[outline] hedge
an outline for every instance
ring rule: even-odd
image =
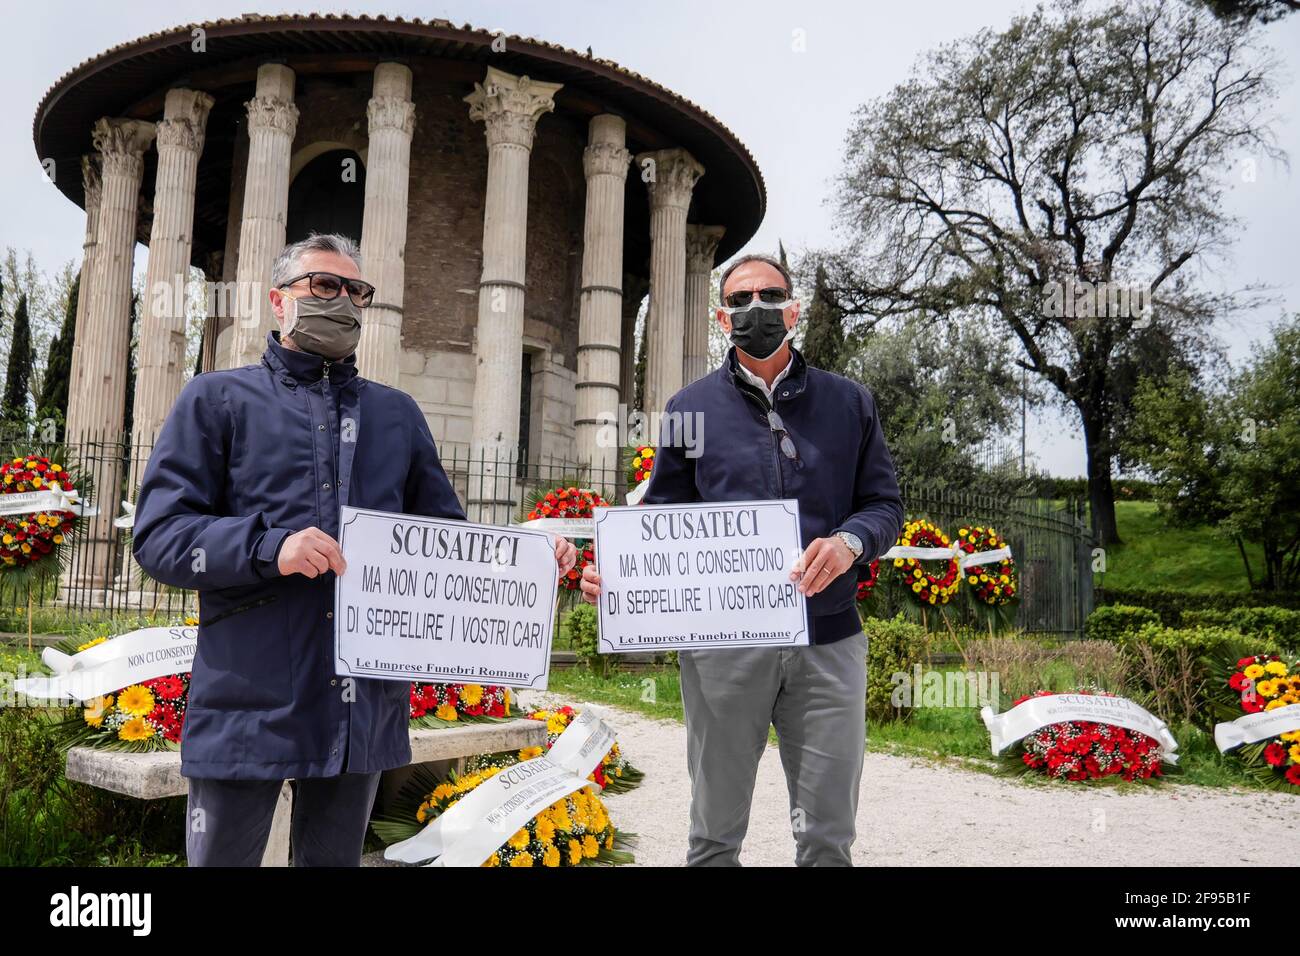
[[[1093,591],[1095,607],[1118,605],[1145,607],[1155,611],[1166,626],[1180,626],[1183,622],[1183,612],[1204,610],[1227,611],[1251,607],[1277,607],[1300,611],[1300,592],[1193,592],[1171,589],[1129,589],[1097,588]]]
[[[1186,610],[1182,615],[1182,624],[1186,627],[1203,626],[1234,628],[1249,638],[1270,640],[1286,648],[1300,649],[1300,611],[1271,606],[1259,607],[1240,607],[1229,610],[1209,609]]]
[[[905,718],[910,714],[911,707],[894,707],[892,698],[896,685],[894,674],[904,674],[910,681],[914,666],[925,661],[928,635],[921,625],[904,619],[901,614],[891,619],[868,618],[863,621],[863,629],[868,639],[867,668],[868,681],[866,703],[868,722],[887,721]],[[912,703],[916,700],[914,688]]]
[[[1118,642],[1124,635],[1139,632],[1144,626],[1161,624],[1161,620],[1154,610],[1144,607],[1118,604],[1099,607],[1090,614],[1085,623],[1086,638]]]

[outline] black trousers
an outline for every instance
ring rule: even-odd
[[[260,866],[265,850],[283,781],[192,778],[188,779],[187,858],[189,866]],[[359,866],[366,829],[380,779],[380,772],[292,780],[293,799],[290,844],[293,866]]]

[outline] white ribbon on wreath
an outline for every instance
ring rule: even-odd
[[[599,786],[587,779],[616,741],[616,733],[593,712],[585,709],[562,733],[546,754],[516,763],[490,777],[433,820],[415,836],[387,847],[384,858],[413,864],[432,859],[428,866],[479,866],[542,809],[587,786]]]
[[[44,512],[72,512],[80,516],[90,516],[98,513],[94,507],[83,504],[84,500],[75,489],[66,491],[60,487],[0,495],[0,515],[8,515]]]
[[[956,546],[946,548],[938,547],[896,546],[881,555],[881,559],[905,559],[950,561],[955,559],[958,563],[959,571],[963,572],[969,567],[985,565],[1011,559],[1012,555],[1010,547],[1006,546],[992,550],[969,553]]]
[[[1241,746],[1254,743],[1300,729],[1300,704],[1292,704],[1243,716],[1233,721],[1217,723],[1214,729],[1214,737],[1217,749],[1224,753]]]

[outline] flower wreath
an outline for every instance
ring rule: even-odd
[[[1300,702],[1300,664],[1290,666],[1276,654],[1258,654],[1240,658],[1228,673],[1222,667],[1213,675],[1216,688],[1214,695],[1215,711],[1229,722],[1245,715],[1272,710]],[[1300,730],[1293,730],[1272,738],[1245,745],[1232,752],[1244,762],[1246,771],[1265,785],[1294,792],[1300,785]]]
[[[1000,561],[982,565],[973,565],[966,569],[966,583],[972,587],[974,596],[979,600],[991,606],[1005,605],[1013,600],[1017,592],[1018,582],[1014,561],[1009,557]],[[957,547],[969,554],[999,549],[1006,546],[1006,540],[992,528],[963,526],[958,531]]]
[[[856,597],[857,602],[863,602],[868,600],[879,579],[879,559],[872,561],[860,575],[865,574],[865,577],[860,576],[857,586]]]
[[[86,746],[103,749],[143,752],[177,749],[181,743],[192,675],[186,671],[142,681],[81,704],[75,712],[56,725],[55,732],[61,747]],[[70,654],[82,652],[114,638],[103,634],[81,644],[72,639],[62,642],[58,649]],[[175,622],[177,626],[195,627],[199,623],[197,618],[190,617]]]
[[[1021,772],[1036,771],[1052,778],[1072,781],[1095,780],[1116,775],[1127,781],[1146,780],[1163,776],[1160,742],[1148,735],[1109,724],[1086,721],[1069,721],[1049,725],[1024,738],[1004,754],[1004,766]],[[1033,697],[1050,696],[1056,692],[1040,690],[1013,701],[1013,707]],[[1116,695],[1100,691],[1078,689],[1077,694],[1095,694],[1111,697]]]
[[[633,447],[626,475],[629,488],[639,485],[643,481],[649,478],[654,461],[655,449],[647,444]]]
[[[959,565],[955,558],[949,559],[942,574],[931,574],[925,571],[920,561],[914,558],[894,558],[894,567],[900,570],[912,593],[914,600],[922,605],[946,605],[956,592],[960,581]],[[906,522],[897,543],[900,547],[951,548],[950,538],[935,525],[923,519]]]
[[[74,511],[44,511],[28,514],[0,515],[0,569],[25,568],[38,563],[64,541],[78,517]],[[0,465],[0,495],[50,490],[75,491],[75,486],[71,476],[60,464],[51,462],[47,456],[27,455],[13,458]]]
[[[527,515],[525,520],[533,520],[541,518],[591,518],[595,507],[607,507],[608,503],[596,491],[574,487],[554,488],[541,497]],[[560,579],[561,586],[568,590],[579,589],[583,568],[595,558],[591,539],[575,539],[578,557],[574,567]]]
[[[512,714],[512,696],[510,688],[498,685],[458,684],[423,682],[411,682],[409,720],[418,727],[441,728],[453,723],[497,721],[510,718]]]

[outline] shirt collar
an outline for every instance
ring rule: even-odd
[[[280,342],[280,331],[272,330],[267,334],[267,347],[263,357],[264,363],[277,372],[302,384],[314,384],[322,379],[325,360],[320,356],[287,347]],[[339,386],[347,383],[357,375],[355,352],[344,359],[330,363],[330,381],[332,385]]]
[[[777,385],[788,376],[792,369],[794,360],[794,354],[792,350],[786,365],[774,378],[770,388],[762,378],[748,369],[737,359],[735,363],[736,370],[751,384],[757,387],[770,399]]]

